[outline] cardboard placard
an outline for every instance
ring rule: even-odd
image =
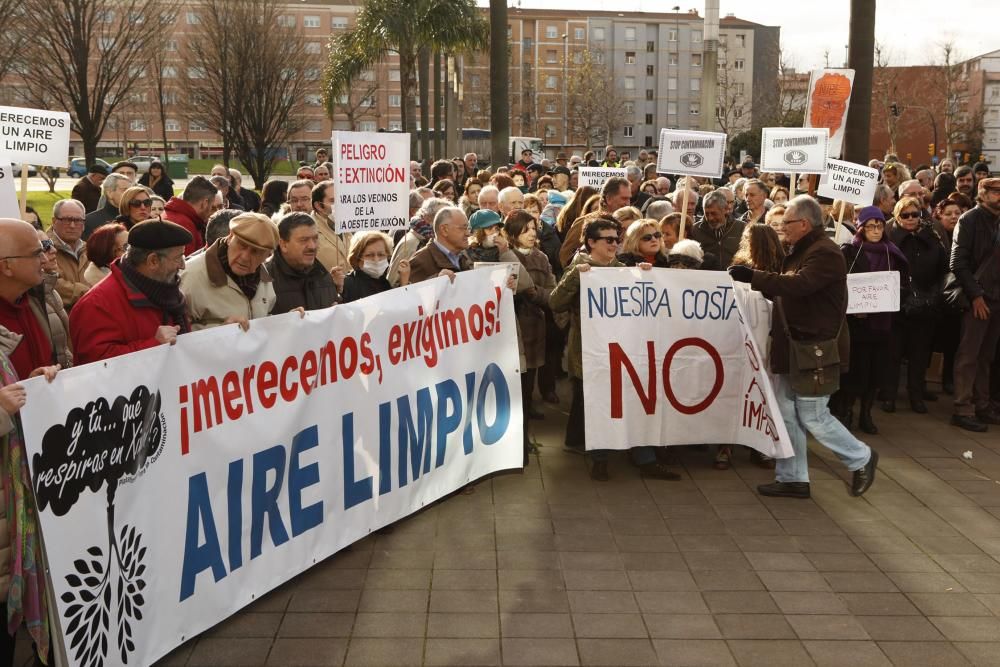
[[[520,276],[522,264],[519,262],[507,262],[500,261],[496,262],[474,262],[473,267],[475,269],[500,267],[509,268],[517,280]]]
[[[900,276],[898,271],[884,271],[847,274],[848,298],[847,314],[864,314],[873,313],[896,312],[900,311]]]
[[[589,186],[599,189],[601,189],[606,181],[613,177],[617,177],[626,178],[627,172],[626,168],[594,167],[581,167],[579,170],[578,187]]]
[[[337,233],[376,230],[386,231],[407,228],[409,221],[408,201],[410,180],[410,134],[333,131],[333,158],[335,190],[334,213]]]
[[[9,218],[20,219],[21,215],[12,167],[8,159],[0,155],[0,218]]]
[[[872,205],[879,180],[879,172],[875,169],[849,162],[829,158],[827,162],[828,167],[826,174],[822,175],[816,192],[821,196],[842,200],[857,206],[868,206]]]
[[[41,166],[64,167],[68,166],[70,131],[70,113],[17,107],[0,106],[0,152],[6,153],[8,159],[14,163]]]
[[[828,128],[830,135],[829,155],[837,157],[841,156],[847,116],[853,86],[855,71],[851,69],[822,69],[811,72],[808,89],[806,110],[804,116],[804,128]]]
[[[762,135],[760,170],[766,172],[793,173],[811,173],[822,174],[826,172],[829,146],[829,130],[825,128],[763,128]]]
[[[670,129],[661,129],[658,150],[657,169],[658,173],[680,174],[713,178],[719,178],[723,174],[727,135],[722,133]]]

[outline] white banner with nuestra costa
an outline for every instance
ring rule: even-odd
[[[0,218],[7,218],[20,219],[21,216],[13,172],[12,166],[6,157],[0,154]]]
[[[763,128],[762,138],[760,170],[766,172],[823,174],[827,168],[829,141],[829,130],[825,128]]]
[[[26,380],[27,402],[22,414],[28,457],[56,605],[52,637],[68,651],[69,665],[150,665],[184,641],[213,626],[272,589],[361,538],[496,470],[521,467],[523,446],[521,398],[513,295],[504,286],[507,269],[461,272],[453,282],[439,278],[325,310],[253,320],[247,333],[232,325],[182,335],[175,346],[163,346],[61,372],[53,383]]]
[[[581,323],[587,446],[596,449],[628,449],[632,447],[727,443],[746,445],[777,459],[792,456],[792,450],[769,379],[764,354],[770,323],[770,305],[760,293],[733,284],[728,277],[711,272],[670,269],[600,268],[581,274]]]
[[[857,206],[868,206],[872,205],[878,184],[879,176],[878,170],[853,163],[832,159],[828,159],[827,164],[827,172],[821,176],[816,192],[821,196],[842,200]]]
[[[626,178],[627,172],[626,168],[594,167],[579,167],[578,187],[589,186],[600,190],[606,181],[613,177],[617,177]]]
[[[892,271],[890,272],[875,272],[853,273],[847,275],[848,297],[847,314],[864,314],[890,312],[898,312],[900,308],[900,272]]]
[[[727,134],[721,133],[667,129],[661,129],[658,150],[657,173],[679,174],[715,178],[721,177],[723,172]]]
[[[406,228],[409,221],[408,201],[410,177],[410,134],[333,131],[333,158],[335,190],[334,213],[337,233],[376,230],[388,231]]]
[[[0,106],[0,153],[5,153],[12,162],[19,164],[29,164],[41,166],[66,167],[68,163],[70,132],[70,113],[17,107]]]

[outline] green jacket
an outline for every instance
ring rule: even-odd
[[[553,312],[568,312],[570,316],[570,328],[568,344],[569,372],[572,377],[583,379],[582,358],[582,346],[580,312],[580,286],[579,265],[586,263],[594,267],[605,268],[605,266],[597,263],[586,253],[580,252],[575,257],[550,295],[549,304]],[[622,263],[615,259],[607,267],[624,267]]]

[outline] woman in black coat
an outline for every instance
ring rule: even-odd
[[[353,270],[346,275],[341,293],[343,303],[347,303],[378,294],[393,288],[387,278],[390,258],[392,254],[392,240],[387,234],[377,231],[370,231],[353,235],[348,256],[348,261]],[[399,287],[409,284],[410,269],[408,260],[402,260],[399,265]]]
[[[927,396],[925,375],[930,359],[936,322],[942,311],[942,279],[948,268],[948,257],[941,240],[931,225],[922,225],[920,215],[921,205],[916,197],[903,197],[896,205],[894,211],[895,223],[889,232],[889,238],[903,253],[908,261],[909,283],[901,285],[901,307],[893,325],[893,339],[891,365],[883,391],[883,408],[888,412],[895,411],[902,360],[907,359],[907,391],[911,408],[915,413],[924,414],[928,412],[924,401]]]
[[[167,201],[174,196],[174,191],[173,182],[167,174],[165,167],[159,160],[155,160],[150,163],[149,170],[140,177],[138,183],[150,189],[157,195]]]

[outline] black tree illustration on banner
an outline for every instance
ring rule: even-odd
[[[115,535],[115,495],[120,483],[138,478],[160,456],[165,440],[165,421],[160,413],[161,397],[144,386],[138,386],[129,398],[119,395],[111,405],[103,398],[71,411],[64,424],[51,427],[43,437],[42,452],[32,457],[33,481],[40,513],[48,508],[58,516],[66,515],[87,489],[95,493],[107,482],[107,545],[94,545],[73,562],[73,572],[63,575],[68,588],[59,598],[64,603],[63,626],[68,642],[67,650],[79,664],[89,667],[100,667],[107,659],[111,645],[110,636],[113,630],[116,639],[115,648],[126,665],[135,649],[134,627],[143,617],[147,549],[142,543],[142,536],[135,526],[124,525]]]

